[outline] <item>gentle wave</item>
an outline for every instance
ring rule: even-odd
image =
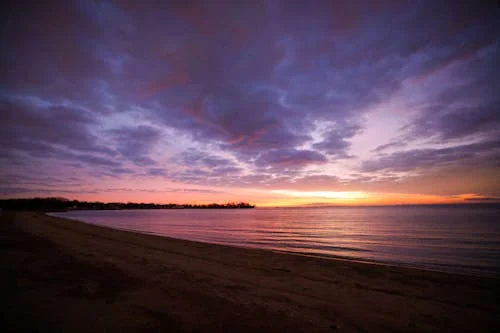
[[[469,207],[363,207],[268,209],[234,210],[153,210],[96,211],[76,211],[52,214],[95,224],[137,232],[212,243],[261,248],[317,256],[354,259],[406,265],[423,268],[450,271],[467,274],[500,275],[500,209]]]

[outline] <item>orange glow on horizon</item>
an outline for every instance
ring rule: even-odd
[[[500,198],[490,198],[474,193],[468,193],[456,195],[437,195],[402,193],[373,192],[365,191],[308,191],[277,189],[265,189],[208,188],[187,188],[175,190],[167,189],[163,190],[155,188],[152,183],[150,187],[137,190],[125,190],[121,189],[89,192],[85,193],[83,189],[80,193],[73,195],[62,195],[56,190],[50,193],[46,192],[42,195],[23,195],[27,198],[37,197],[65,197],[72,200],[110,202],[125,202],[167,204],[171,203],[180,204],[206,204],[213,203],[246,202],[261,207],[339,206],[372,206],[426,204],[454,204],[480,202],[500,202]]]
[[[272,191],[275,193],[287,193],[291,196],[282,200],[263,203],[257,206],[264,207],[278,207],[311,206],[334,205],[343,206],[374,206],[436,204],[462,204],[466,203],[479,202],[486,197],[472,193],[452,196],[425,195],[417,194],[385,193],[353,192],[306,192],[301,196],[299,191],[279,191]]]

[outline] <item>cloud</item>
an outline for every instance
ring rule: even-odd
[[[145,98],[150,97],[155,94],[173,87],[184,84],[189,83],[190,79],[188,73],[180,73],[168,74],[161,78],[148,84],[141,89],[140,95]]]
[[[115,152],[107,146],[100,143],[100,139],[89,129],[96,122],[91,113],[83,109],[61,105],[51,105],[47,106],[33,105],[22,100],[14,100],[3,97],[0,101],[0,117],[2,124],[2,130],[0,134],[0,142],[4,150],[17,153],[22,152],[34,157],[55,157],[64,155],[66,150],[84,153],[92,153],[113,156]]]
[[[486,136],[493,137],[499,135],[500,116],[498,111],[500,107],[500,98],[496,92],[500,90],[500,81],[492,69],[499,65],[500,45],[498,41],[483,50],[481,59],[476,55],[474,59],[458,66],[463,71],[451,72],[446,79],[454,81],[446,87],[437,84],[436,93],[427,94],[426,103],[421,107],[421,111],[414,121],[405,128],[410,131],[410,137],[432,137],[438,140],[450,140],[476,136]]]
[[[292,189],[308,191],[321,190],[327,190],[334,191],[344,186],[337,176],[327,175],[306,175],[306,176],[289,179],[285,179],[272,185],[273,188],[280,189]]]
[[[162,168],[156,168],[152,167],[154,168],[148,168],[145,172],[146,176],[161,177],[165,177],[166,175],[166,170]]]
[[[500,156],[500,140],[493,140],[491,141],[462,145],[446,148],[435,148],[419,149],[397,152],[374,159],[363,162],[362,167],[362,171],[367,172],[375,172],[385,170],[400,172],[404,172],[426,168],[431,168],[441,167],[459,162],[462,163],[472,162],[475,167],[480,167],[485,158],[487,159],[492,157],[498,159]]]
[[[189,149],[178,154],[172,158],[173,161],[181,165],[186,166],[193,166],[209,168],[210,169],[222,167],[235,167],[235,162],[227,158],[210,153],[201,151],[196,149]]]
[[[361,129],[359,125],[337,123],[336,125],[331,127],[326,130],[326,134],[321,142],[313,144],[313,148],[317,150],[322,151],[331,156],[338,158],[345,158],[349,157],[347,152],[351,145],[349,141],[353,136],[360,132]]]
[[[325,156],[315,151],[309,150],[286,149],[282,149],[277,151],[270,151],[262,154],[256,159],[255,164],[260,167],[265,167],[270,166],[276,168],[290,169],[300,168],[306,166],[310,164],[319,164],[328,162]]]
[[[198,188],[156,188],[150,189],[152,188],[135,188],[135,189],[115,187],[116,188],[108,188],[102,191],[109,192],[138,192],[161,193],[223,193],[225,192],[210,189]]]
[[[380,153],[386,150],[391,149],[404,148],[407,144],[407,143],[399,141],[393,141],[395,142],[390,142],[386,144],[380,145],[373,149],[372,152],[379,153]]]
[[[172,157],[171,161],[181,167],[182,171],[178,171],[174,173],[164,173],[167,178],[180,182],[199,184],[220,184],[229,185],[241,176],[243,169],[239,166],[233,160],[220,156],[194,149],[189,149]]]
[[[95,87],[99,82],[110,74],[109,68],[96,47],[96,41],[104,37],[98,25],[94,24],[91,16],[76,2],[56,2],[41,4],[35,1],[18,1],[10,2],[4,9],[2,21],[2,34],[0,40],[0,48],[5,51],[0,53],[2,76],[0,80],[1,86],[17,93],[38,97],[56,102],[71,101],[87,106],[98,107],[103,97]]]
[[[344,2],[253,1],[235,4],[224,1],[170,1],[166,2],[117,0],[94,2],[81,1],[41,4],[30,1],[16,1],[3,10],[0,44],[0,136],[2,169],[28,170],[33,161],[46,162],[40,176],[50,173],[56,163],[67,171],[70,163],[99,175],[114,174],[124,179],[130,174],[201,184],[268,187],[306,181],[320,186],[308,169],[324,167],[324,177],[333,177],[360,169],[365,177],[378,178],[378,172],[404,172],[415,170],[424,173],[458,162],[475,167],[481,163],[490,168],[499,164],[498,148],[492,146],[500,134],[499,99],[500,82],[494,69],[499,67],[499,24],[496,4],[489,1],[479,3],[426,1],[406,3],[385,0]],[[374,136],[369,149],[354,151],[356,138],[368,130],[383,132],[383,125],[366,123],[362,119],[375,107],[386,108],[390,99],[404,100],[396,114],[406,122],[400,133],[387,138],[388,143]],[[165,156],[176,156],[163,165],[163,156],[155,155],[167,132],[175,133],[165,150]]]
[[[154,127],[143,125],[138,126],[130,126],[109,130],[108,133],[114,140],[116,149],[121,155],[121,156],[139,166],[150,166],[156,164],[155,160],[150,157],[151,149],[159,142],[162,137],[162,131]]]
[[[80,190],[72,190],[57,188],[53,188],[35,189],[35,190],[31,187],[6,187],[4,188],[0,188],[0,196],[4,196],[7,197],[13,195],[20,195],[25,196],[34,197],[38,195],[43,196],[51,196],[59,194],[70,194],[74,195],[83,192]],[[98,193],[97,191],[89,190],[84,193]]]
[[[465,201],[482,202],[500,202],[500,198],[498,197],[474,197],[470,198],[466,198],[464,199]]]

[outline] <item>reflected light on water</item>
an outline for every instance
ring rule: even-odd
[[[253,247],[328,257],[341,257],[360,260],[370,260],[466,273],[491,274],[500,274],[500,226],[497,222],[500,210],[465,207],[402,207],[352,207],[274,208],[222,210],[134,210],[112,211],[77,211],[54,214],[104,226],[169,237],[237,246]]]

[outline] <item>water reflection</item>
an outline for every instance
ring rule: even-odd
[[[102,211],[79,211],[54,214],[101,225],[151,234],[206,242],[286,251],[325,256],[337,256],[365,260],[373,260],[394,263],[404,263],[421,267],[450,270],[463,273],[500,274],[500,226],[496,221],[500,213],[499,209],[436,207],[366,207],[360,208],[343,207],[339,208],[311,208],[231,210],[156,210]]]

